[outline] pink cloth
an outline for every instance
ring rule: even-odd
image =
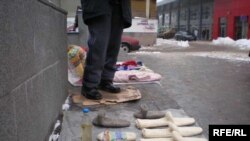
[[[116,71],[113,82],[145,82],[158,81],[162,78],[161,75],[153,72],[140,71],[138,70],[124,71],[120,70],[122,71]]]

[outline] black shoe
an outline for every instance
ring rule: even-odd
[[[104,90],[102,91],[106,91],[112,93],[117,93],[121,92],[121,91],[120,87],[116,86],[113,85],[112,81],[102,80],[99,85],[99,89]]]
[[[97,89],[98,88],[88,88],[83,86],[81,92],[82,95],[89,99],[95,100],[99,100],[102,99],[102,95],[101,94]]]

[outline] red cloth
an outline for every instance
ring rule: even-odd
[[[127,61],[122,63],[123,66],[137,66],[137,62],[134,60],[129,60]]]

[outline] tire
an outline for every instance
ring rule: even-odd
[[[124,52],[129,53],[130,52],[129,45],[126,43],[122,43],[121,47]]]

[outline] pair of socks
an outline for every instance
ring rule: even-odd
[[[140,108],[140,112],[134,114],[134,116],[139,119],[136,119],[136,127],[140,129],[142,129],[142,136],[145,137],[140,140],[143,141],[207,141],[207,140],[203,138],[199,138],[191,137],[189,136],[193,136],[201,134],[203,130],[199,127],[181,127],[179,126],[184,126],[191,125],[195,123],[195,119],[193,118],[181,118],[173,117],[171,113],[170,112],[164,113],[160,111],[149,111],[147,107],[143,104]],[[163,128],[153,129],[146,129],[149,128],[154,128],[157,127],[161,127]],[[167,127],[164,126],[169,126]]]

